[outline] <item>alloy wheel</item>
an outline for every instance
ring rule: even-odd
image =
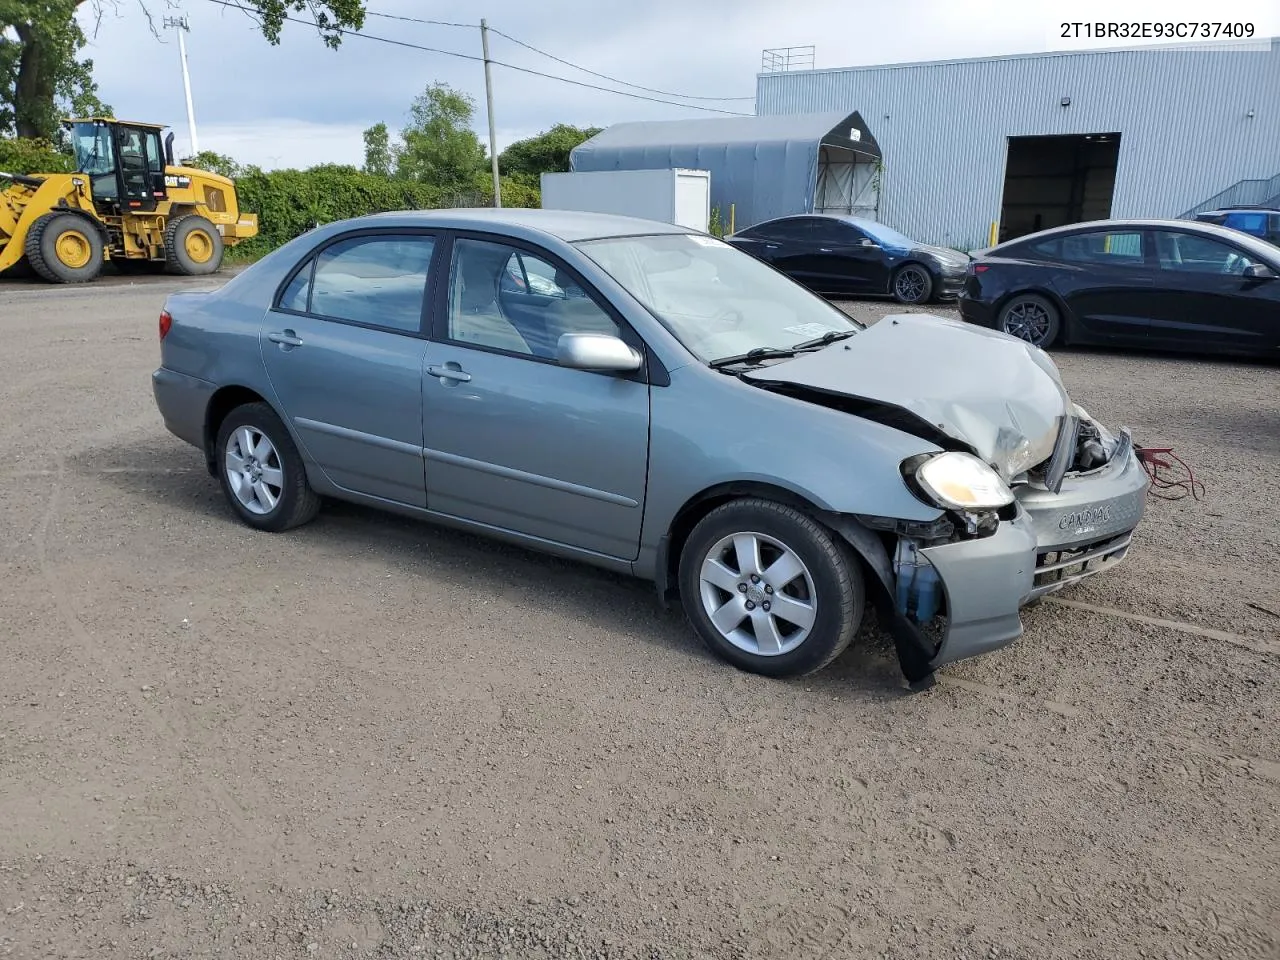
[[[261,516],[271,513],[279,503],[284,488],[284,470],[279,453],[264,432],[246,424],[233,431],[227,439],[224,460],[225,473],[232,492],[241,506],[251,513]]]
[[[746,532],[723,537],[707,553],[700,567],[699,584],[703,608],[712,624],[725,640],[745,652],[762,656],[778,656],[796,649],[808,638],[817,617],[817,597],[812,575],[798,555],[781,541],[760,533]]]
[[[1002,326],[1004,332],[1037,346],[1042,346],[1052,328],[1052,319],[1047,310],[1040,303],[1033,301],[1020,301],[1012,305],[1005,313]]]

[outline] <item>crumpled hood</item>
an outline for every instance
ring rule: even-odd
[[[968,446],[1008,481],[1052,456],[1062,419],[1074,410],[1054,364],[1044,352],[1007,334],[926,314],[890,315],[852,337],[820,350],[742,374],[745,381],[788,385],[787,394],[801,397],[806,387],[822,393],[893,405],[918,416],[947,436]]]

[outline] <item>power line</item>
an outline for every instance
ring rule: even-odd
[[[516,38],[494,27],[489,27],[489,31],[517,45],[561,64],[590,75],[623,86],[663,96],[712,102],[737,102],[754,101],[754,96],[732,97],[689,95],[640,85],[598,72],[562,58]],[[427,25],[470,28],[475,29],[478,25],[451,22],[390,14],[366,10],[366,15]]]
[[[381,18],[439,26],[455,27],[471,29],[478,29],[479,24],[463,23],[426,19],[391,14],[373,11],[365,11],[365,15]]]
[[[533,52],[562,64],[599,78],[624,86],[662,95],[688,99],[718,102],[747,101],[755,101],[755,96],[741,97],[727,97],[688,95],[639,85],[597,72],[556,56],[513,37],[496,28],[490,27],[491,32]]]
[[[733,116],[752,116],[749,114],[712,107],[671,101],[601,86],[551,74],[491,59],[489,63],[518,72],[561,82],[576,86],[647,101],[685,108]],[[352,36],[411,49],[483,63],[483,57],[373,35],[285,15],[280,19],[347,36]],[[224,7],[236,9],[254,17],[259,12],[230,0],[208,0],[208,2]]]

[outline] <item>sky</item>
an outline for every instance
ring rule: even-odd
[[[361,33],[478,57],[481,51],[479,22],[590,71],[672,94],[730,100],[690,100],[618,86],[490,34],[492,60],[676,103],[655,103],[492,66],[497,149],[560,123],[602,127],[621,121],[718,116],[693,105],[750,114],[763,49],[813,45],[816,68],[1040,52],[1051,49],[1126,46],[1149,41],[1060,39],[1061,21],[1203,21],[1223,18],[1222,4],[1191,0],[892,0],[649,0],[643,3],[586,0],[366,0],[369,12],[466,24],[460,27],[422,24],[369,15]],[[185,154],[189,140],[176,31],[160,26],[164,15],[186,15],[190,26],[186,42],[199,147],[270,169],[327,162],[359,164],[363,158],[362,130],[382,120],[394,131],[403,126],[411,100],[432,82],[444,82],[474,97],[476,132],[488,143],[483,63],[348,35],[337,52],[326,47],[313,27],[287,23],[280,45],[270,45],[247,14],[206,0],[113,0],[106,0],[100,19],[88,3],[80,10],[101,94],[120,118],[166,123],[175,131],[175,151]],[[1261,34],[1280,34],[1280,5],[1273,0],[1232,0],[1230,18],[1255,21]],[[150,32],[142,3],[153,13],[160,38]]]

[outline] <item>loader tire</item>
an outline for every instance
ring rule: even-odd
[[[102,272],[104,260],[104,243],[96,226],[85,218],[70,213],[49,213],[38,218],[29,228],[24,246],[25,255],[32,269],[45,280],[57,283],[79,283],[91,281]]]
[[[168,272],[188,276],[214,274],[221,266],[224,252],[224,245],[221,235],[209,220],[199,215],[191,214],[170,219],[165,231],[165,255]]]

